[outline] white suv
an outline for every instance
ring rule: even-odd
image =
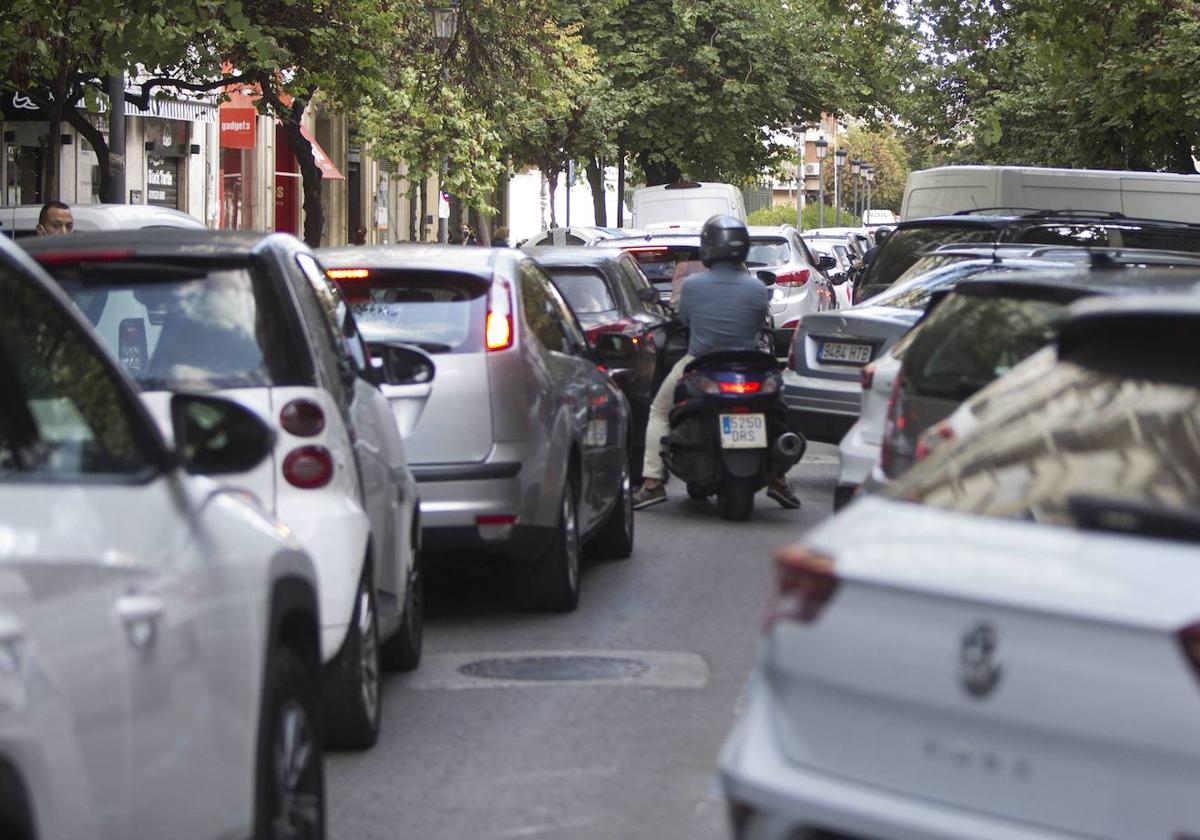
[[[0,385],[6,397],[0,404],[0,835],[7,839],[70,838],[324,837],[324,800],[319,725],[319,620],[315,570],[304,550],[242,493],[227,491],[205,475],[243,472],[270,456],[272,433],[256,416],[230,399],[179,394],[170,401],[177,448],[169,448],[127,377],[104,351],[70,301],[13,244],[0,243]]]
[[[324,708],[329,745],[362,749],[375,743],[380,723],[381,664],[407,670],[419,662],[422,633],[418,490],[405,459],[404,444],[348,310],[308,247],[292,236],[198,231],[159,231],[43,237],[22,241],[96,326],[98,335],[142,388],[142,399],[168,434],[172,393],[182,391],[216,392],[254,410],[277,430],[272,455],[253,469],[225,477],[224,483],[250,493],[297,536],[317,566],[322,617],[321,648],[327,674]]]

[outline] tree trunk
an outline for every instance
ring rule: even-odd
[[[550,228],[558,228],[556,210],[556,192],[558,184],[558,171],[552,172],[543,169],[544,176],[546,180],[549,198]]]
[[[593,156],[588,158],[585,173],[591,189],[595,219],[595,225],[601,227],[607,227],[606,195],[604,188],[604,159]]]
[[[674,183],[682,179],[682,173],[678,166],[672,161],[664,161],[652,160],[652,151],[643,149],[637,153],[638,160],[646,177],[646,186]]]
[[[484,214],[473,208],[469,210],[470,224],[475,231],[478,243],[483,246],[490,247],[491,243],[490,221]]]
[[[1182,174],[1198,174],[1193,154],[1193,143],[1191,138],[1185,134],[1179,134],[1176,139],[1175,162],[1171,169]]]
[[[324,223],[324,213],[320,191],[322,172],[316,163],[311,142],[301,132],[302,117],[311,97],[296,96],[290,107],[285,107],[274,94],[268,94],[269,85],[262,85],[264,96],[271,105],[282,127],[289,146],[294,154],[302,174],[304,220],[303,239],[312,249],[320,246]]]
[[[423,180],[420,189],[420,234],[418,242],[426,242],[427,228],[426,220],[428,217],[428,182]],[[423,167],[422,171],[425,171]]]

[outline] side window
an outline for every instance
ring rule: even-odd
[[[6,396],[0,403],[0,481],[17,477],[57,479],[88,475],[126,475],[143,473],[153,466],[141,442],[123,390],[94,348],[84,340],[77,326],[36,286],[23,280],[11,269],[0,264],[0,293],[6,305],[0,308],[0,389]]]
[[[555,352],[570,353],[572,350],[559,308],[558,296],[549,280],[531,263],[527,262],[521,266],[521,291],[522,305],[526,324],[546,349]]]
[[[301,283],[292,282],[292,286],[309,339],[313,344],[319,370],[326,385],[338,403],[344,407],[349,404],[344,384],[344,377],[350,365],[345,343],[341,338],[333,313],[327,311],[326,305],[319,299],[315,285],[308,275],[311,270],[320,271],[320,267],[307,254],[298,254],[295,259],[306,280]],[[310,262],[310,266],[306,269],[305,265]]]
[[[636,311],[644,311],[656,316],[663,316],[661,309],[657,303],[646,303],[640,300],[638,296],[644,288],[653,291],[657,301],[657,291],[638,266],[636,260],[628,254],[623,254],[619,262],[620,268],[628,283],[628,286],[632,293],[631,305],[635,307]]]
[[[362,372],[367,366],[367,354],[350,310],[344,298],[313,257],[307,254],[300,254],[295,258],[322,306],[330,328],[335,336],[339,337],[345,353],[349,356],[357,370]]]

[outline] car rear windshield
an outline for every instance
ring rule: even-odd
[[[1031,227],[1017,227],[1014,235],[1005,238],[1023,243],[1056,246],[1081,246],[1154,249],[1195,252],[1200,251],[1200,228],[1135,222],[1110,221],[1101,223],[1044,224]]]
[[[933,311],[915,336],[904,357],[904,376],[910,391],[916,395],[962,401],[1053,340],[1055,327],[1065,310],[1064,302],[1010,297],[968,295],[953,294]]]
[[[338,281],[349,301],[360,331],[369,342],[391,341],[412,344],[430,353],[463,353],[480,352],[483,348],[488,282],[471,275],[429,270],[383,271],[371,269],[368,280]]]
[[[572,268],[550,267],[548,271],[554,284],[574,312],[578,315],[608,312],[618,308],[606,279],[600,270],[592,268]]]
[[[981,243],[994,241],[998,234],[990,227],[974,225],[937,224],[898,229],[894,232],[874,258],[864,282],[868,286],[878,289],[891,285],[897,280],[927,251],[941,245],[953,243]]]
[[[1157,342],[1164,354],[1178,351],[1166,340],[1148,333],[1139,343],[1132,366],[1127,347],[1099,348],[1098,352],[1111,356],[1112,366],[1069,360],[1059,361],[1010,400],[994,407],[968,437],[946,443],[899,478],[886,492],[897,498],[979,515],[1030,520],[1059,525],[1157,535],[1182,534],[1193,540],[1200,531],[1200,433],[1200,385],[1193,368],[1186,368],[1191,381],[1159,376],[1156,371],[1171,366],[1170,357],[1141,350]],[[1140,367],[1141,375],[1131,376],[1131,367]]]
[[[291,347],[291,323],[268,276],[257,265],[155,261],[96,263],[50,267],[56,279],[94,326],[102,340],[143,390],[202,390],[304,384],[305,379]]]
[[[790,248],[787,241],[781,238],[759,239],[751,239],[748,256],[745,261],[747,266],[756,267],[786,264],[791,258]]]
[[[699,246],[679,245],[677,246],[641,246],[627,249],[638,262],[643,272],[652,283],[670,283],[673,279],[677,263],[699,261]]]

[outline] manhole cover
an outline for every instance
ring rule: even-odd
[[[482,678],[525,681],[565,681],[614,680],[636,678],[645,673],[649,667],[647,663],[633,659],[593,656],[570,655],[566,656],[534,656],[484,659],[465,664],[457,670],[464,675]]]

